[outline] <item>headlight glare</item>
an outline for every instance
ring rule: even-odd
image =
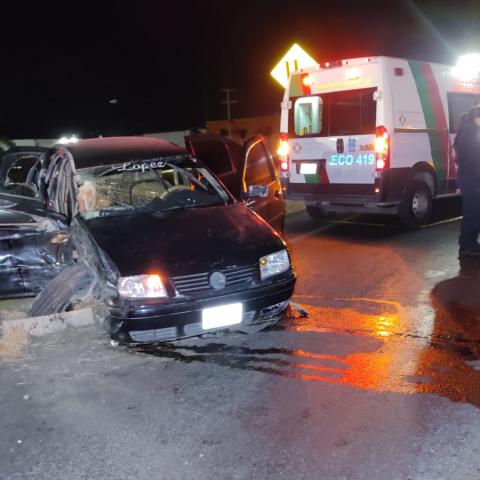
[[[118,288],[120,296],[126,298],[156,298],[167,297],[167,293],[161,278],[158,274],[153,274],[151,275],[139,275],[126,277],[122,277],[119,279]]]
[[[289,256],[287,250],[283,250],[260,258],[260,272],[261,280],[264,280],[272,276],[282,273],[286,271],[290,268],[290,263]]]

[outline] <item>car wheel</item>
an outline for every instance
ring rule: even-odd
[[[407,187],[404,199],[398,207],[398,214],[403,225],[411,228],[427,224],[430,220],[432,212],[433,202],[432,194],[429,187],[424,183],[420,181],[413,181]]]
[[[89,268],[82,264],[77,264],[65,268],[47,284],[45,288],[37,295],[33,302],[29,312],[29,316],[36,316],[49,315],[64,312],[70,310],[74,307],[74,299],[92,283],[93,279],[93,273]]]
[[[308,214],[313,220],[321,220],[330,218],[334,217],[332,213],[328,212],[322,207],[311,205],[306,205],[305,207]]]

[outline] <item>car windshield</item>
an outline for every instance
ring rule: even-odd
[[[84,218],[89,219],[101,216],[122,215],[145,211],[165,212],[182,209],[206,207],[231,203],[231,198],[218,181],[209,171],[192,160],[187,158],[173,157],[126,162],[120,164],[106,165],[77,170],[79,188],[78,192],[79,210]]]

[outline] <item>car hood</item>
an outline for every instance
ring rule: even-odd
[[[126,276],[157,272],[170,276],[186,275],[220,269],[228,267],[255,264],[261,256],[286,248],[285,244],[278,234],[263,220],[239,203],[230,205],[177,210],[164,214],[157,212],[95,218],[87,221],[87,225],[97,243],[109,256],[117,266],[122,276]]]

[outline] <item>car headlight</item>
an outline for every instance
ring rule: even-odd
[[[154,274],[150,275],[141,275],[122,277],[119,279],[118,290],[121,297],[128,298],[154,298],[167,297],[167,293],[161,278],[159,275]]]
[[[274,275],[282,273],[286,271],[290,268],[290,263],[289,256],[287,250],[281,250],[281,251],[265,256],[260,259],[260,272],[261,280],[264,280]]]

